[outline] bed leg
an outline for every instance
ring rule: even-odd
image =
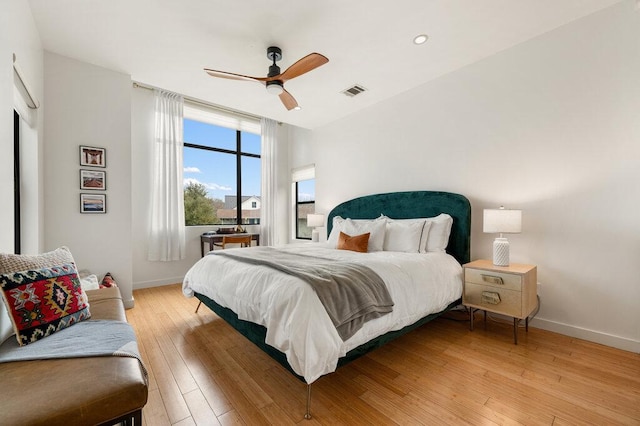
[[[198,311],[202,303],[202,301],[199,301],[199,305],[198,303],[196,310],[195,311],[195,313],[198,313]]]
[[[311,419],[310,407],[311,401],[311,384],[307,384],[307,397],[306,408],[306,412],[304,416],[304,419],[309,420]]]

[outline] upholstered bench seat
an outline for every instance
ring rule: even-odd
[[[98,425],[122,422],[126,425],[141,425],[141,411],[147,400],[147,387],[143,369],[136,358],[115,356],[55,359],[0,363],[0,425],[32,425]],[[92,319],[108,319],[127,321],[120,293],[117,287],[87,291]]]

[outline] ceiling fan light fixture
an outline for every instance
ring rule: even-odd
[[[268,93],[275,95],[280,95],[284,90],[282,83],[274,80],[275,81],[270,81],[266,82],[266,89]]]

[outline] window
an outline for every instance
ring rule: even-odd
[[[259,206],[261,183],[261,143],[259,122],[209,108],[185,102],[184,113],[184,184],[185,222],[186,226],[209,225],[234,226],[260,223],[260,211]]]
[[[293,187],[295,203],[294,210],[294,222],[295,232],[294,234],[296,239],[311,239],[312,229],[307,226],[307,215],[311,213],[315,213],[315,165],[310,165],[294,170],[292,174]]]

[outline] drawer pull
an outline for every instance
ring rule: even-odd
[[[488,304],[496,305],[500,303],[501,301],[499,293],[493,292],[483,291],[482,294],[482,302]]]
[[[503,285],[504,283],[503,279],[502,277],[489,275],[481,274],[482,280],[485,282],[492,284]]]

